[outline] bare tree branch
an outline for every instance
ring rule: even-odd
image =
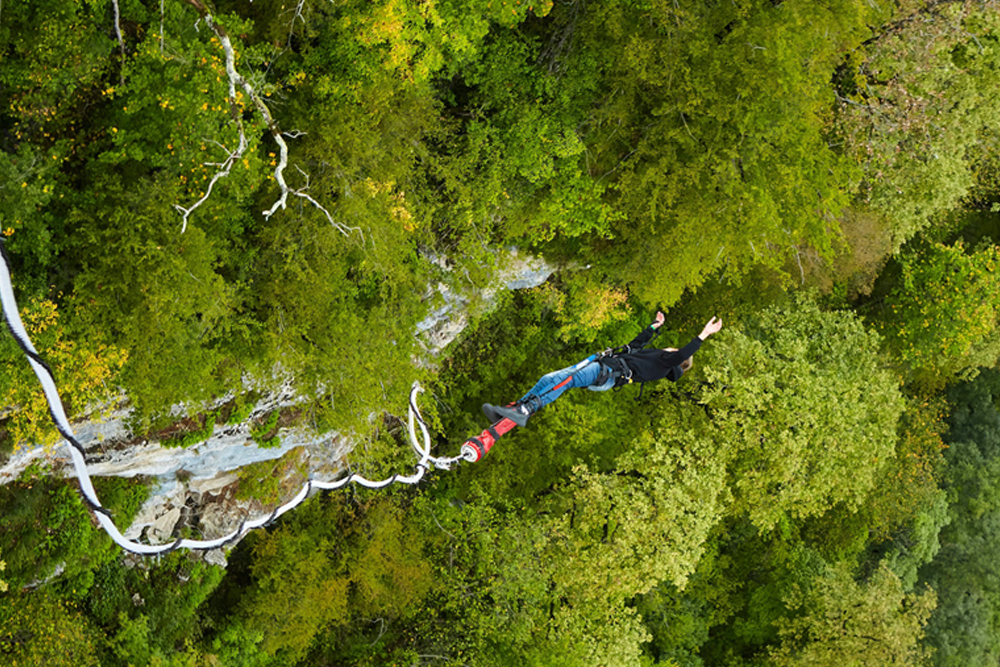
[[[231,168],[242,156],[248,145],[245,134],[243,130],[242,123],[239,123],[239,145],[237,149],[231,152],[223,146],[217,142],[213,142],[220,146],[228,153],[228,157],[221,163],[204,163],[204,166],[212,166],[219,167],[219,171],[214,174],[203,196],[187,209],[175,203],[174,207],[183,214],[183,221],[181,233],[185,232],[188,219],[192,212],[208,199],[216,182],[221,179],[229,175]]]
[[[120,27],[120,12],[118,0],[111,0],[114,11],[114,26],[121,53],[120,78],[120,84],[124,86],[125,45]]]
[[[335,221],[327,209],[318,203],[316,200],[306,193],[309,187],[309,175],[304,172],[296,165],[295,167],[306,180],[306,185],[297,190],[291,190],[291,193],[310,202],[318,209],[323,212],[332,226],[346,236],[351,231],[355,231],[364,239],[364,235],[359,227],[349,227]]]
[[[806,280],[805,278],[804,271],[801,259],[800,253],[798,248],[793,246],[795,253],[796,258],[800,271],[801,281],[804,286]]]
[[[218,24],[206,6],[199,0],[185,0],[195,7],[201,17],[217,37],[224,51],[229,90],[229,99],[240,134],[240,147],[229,156],[210,183],[209,192],[216,181],[227,175],[232,164],[241,158],[247,144],[243,125],[237,105],[238,89],[243,92],[263,118],[268,131],[279,148],[279,159],[272,176],[281,190],[281,195],[271,208],[262,212],[267,219],[279,209],[286,209],[289,194],[302,198],[323,212],[332,226],[346,236],[352,231],[361,232],[360,228],[346,226],[336,222],[328,210],[306,192],[309,186],[308,176],[296,167],[306,178],[305,188],[291,189],[284,178],[284,172],[288,165],[288,147],[283,135],[293,138],[303,136],[302,132],[283,133],[277,125],[269,108],[255,88],[237,71],[235,52],[228,34],[222,26]],[[187,218],[194,209],[207,199],[207,192],[202,198],[188,209],[177,206],[184,214],[184,225],[182,232],[186,229]],[[304,20],[300,14],[305,0],[300,0],[294,14],[292,24],[297,19]]]
[[[286,50],[290,45],[293,35],[296,20],[300,20],[305,26],[306,22],[302,12],[305,4],[305,0],[299,0],[296,7],[292,11],[294,12],[289,25],[289,30],[288,37],[286,40]]]

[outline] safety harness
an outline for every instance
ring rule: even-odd
[[[613,389],[617,390],[624,386],[634,382],[632,370],[621,357],[644,348],[652,342],[660,333],[658,327],[647,342],[638,348],[634,348],[628,344],[615,348],[608,348],[597,356],[598,361],[601,365],[601,370],[594,384],[600,386],[613,378],[615,382]],[[645,383],[643,381],[640,385],[640,392],[637,398],[641,398]]]
[[[632,382],[632,370],[627,365],[624,360],[615,356],[610,356],[599,360],[601,369],[594,383],[599,386],[605,384],[610,378],[615,380],[614,390]]]

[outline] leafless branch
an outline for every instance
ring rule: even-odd
[[[276,142],[279,146],[279,160],[274,172],[274,178],[281,189],[281,195],[271,208],[263,212],[265,219],[269,218],[278,208],[284,209],[286,206],[289,189],[284,179],[283,173],[287,166],[288,148],[286,143],[280,133],[274,133],[273,135]]]
[[[224,28],[218,24],[206,6],[199,0],[186,0],[199,11],[200,20],[204,21],[219,40],[224,52],[229,91],[229,101],[232,106],[237,105],[238,90],[243,92],[263,119],[267,129],[279,149],[279,159],[272,176],[281,190],[281,195],[271,208],[262,213],[267,219],[278,210],[286,208],[289,194],[305,199],[324,213],[331,225],[347,237],[352,230],[361,233],[360,228],[348,227],[336,222],[327,209],[304,191],[309,187],[307,175],[296,167],[306,178],[306,186],[299,189],[290,188],[284,178],[284,172],[288,165],[288,147],[284,137],[296,138],[306,133],[298,131],[283,133],[276,124],[269,108],[255,88],[237,71],[235,52],[230,39]],[[247,144],[242,121],[237,109],[234,114],[240,135],[240,146],[222,165],[210,184],[209,191],[216,181],[227,175],[233,163],[241,158]],[[177,208],[185,214],[183,232],[186,227],[187,218],[194,209],[207,199],[207,193],[189,209]],[[295,10],[292,23],[297,19],[305,21],[301,13],[305,0],[300,0]]]
[[[230,152],[222,145],[215,142],[228,152],[228,157],[222,163],[204,163],[204,166],[212,166],[219,167],[219,171],[214,174],[203,196],[189,207],[185,208],[176,204],[174,206],[178,211],[182,213],[183,221],[181,233],[185,232],[188,219],[192,212],[203,204],[209,197],[216,182],[221,179],[229,175],[231,168],[242,156],[248,145],[245,134],[243,130],[242,123],[240,123],[239,131],[239,147],[235,150]]]
[[[804,286],[805,282],[805,278],[803,266],[801,260],[800,253],[798,248],[793,247],[800,271],[801,281]]]
[[[454,540],[458,541],[458,538],[450,532],[445,529],[440,523],[437,519],[433,512],[431,512],[432,517],[435,523],[445,534],[449,536]]]
[[[288,190],[288,192],[308,201],[321,211],[323,212],[332,226],[346,236],[352,231],[356,231],[364,240],[364,236],[360,228],[356,227],[348,227],[335,221],[327,209],[305,192],[309,187],[309,176],[296,165],[296,169],[306,180],[306,185],[296,190]],[[265,212],[265,217],[268,217],[278,205],[277,202],[270,212]],[[287,198],[287,193],[283,193],[281,202]],[[282,187],[287,187],[282,179]],[[284,208],[283,202],[281,207]]]
[[[296,20],[300,20],[305,26],[305,20],[302,13],[305,4],[305,0],[299,0],[293,11],[294,12],[290,23],[288,37],[286,40],[286,44],[285,48],[289,48],[294,31],[294,29]]]
[[[38,162],[38,157],[36,156],[32,158],[30,165],[29,163],[26,168],[19,172],[16,178],[10,179],[8,183],[0,184],[0,190],[7,188],[8,186],[13,188],[16,183],[25,183],[33,173],[35,166]]]
[[[112,4],[114,12],[114,26],[121,53],[120,80],[120,84],[124,85],[125,46],[120,27],[120,12],[118,0],[112,0]]]
[[[378,636],[369,646],[372,647],[381,639],[385,632],[385,625],[384,618],[380,617],[376,620],[380,622],[380,632]]]
[[[694,136],[691,132],[688,125],[683,111],[679,111],[679,113],[685,128],[691,139],[697,141]]]

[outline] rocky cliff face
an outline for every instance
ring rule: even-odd
[[[86,450],[90,476],[146,477],[150,479],[151,495],[133,522],[123,533],[129,539],[147,538],[150,543],[168,542],[177,537],[182,529],[189,528],[205,538],[227,535],[245,518],[263,515],[273,510],[257,500],[240,500],[235,497],[239,486],[239,471],[249,465],[282,459],[284,475],[280,485],[289,498],[300,489],[306,478],[332,480],[340,475],[341,463],[352,446],[350,441],[337,432],[320,434],[306,427],[279,428],[280,446],[263,448],[254,441],[250,426],[261,416],[295,406],[302,401],[287,386],[261,399],[242,423],[234,425],[216,425],[210,437],[193,447],[164,447],[155,439],[135,438],[127,428],[128,408],[122,407],[101,418],[74,424],[74,431]],[[52,469],[74,475],[66,444],[53,447],[26,447],[16,452],[0,470],[0,484],[12,481],[32,462],[47,462]],[[208,560],[224,563],[222,553],[209,553]]]
[[[343,459],[354,445],[348,437],[337,432],[318,433],[304,426],[279,428],[280,447],[264,448],[255,443],[250,427],[260,416],[294,407],[304,401],[286,385],[265,395],[239,425],[216,425],[210,437],[195,446],[167,448],[156,440],[136,438],[127,428],[128,406],[114,407],[102,417],[74,424],[74,431],[87,452],[88,467],[92,476],[150,477],[151,495],[133,522],[123,533],[130,539],[147,538],[152,544],[176,539],[182,529],[188,529],[207,539],[228,534],[246,518],[265,514],[272,510],[258,500],[238,499],[239,471],[253,464],[282,459],[280,484],[286,500],[299,490],[305,479],[333,480],[342,475]],[[528,288],[542,284],[555,270],[542,260],[509,252],[495,278],[486,289],[460,291],[441,282],[429,291],[428,299],[439,293],[440,304],[418,325],[417,334],[425,349],[425,355],[414,363],[429,364],[468,324],[468,305],[472,299],[488,304],[500,290]],[[20,449],[0,469],[0,485],[13,480],[32,462],[47,461],[53,469],[73,475],[65,443],[52,448],[30,446]],[[205,554],[208,561],[225,564],[225,555],[218,551]],[[407,450],[400,453],[407,464],[413,453]],[[225,397],[207,409],[211,410],[227,401]],[[178,407],[177,414],[188,414],[186,408]]]
[[[512,248],[503,258],[494,278],[486,288],[459,289],[452,285],[440,282],[428,291],[427,300],[436,298],[441,304],[433,309],[428,316],[417,325],[417,334],[426,351],[425,358],[418,363],[431,363],[449,343],[455,339],[468,324],[468,306],[474,296],[489,306],[499,292],[534,287],[542,284],[555,272],[555,268],[543,259],[522,254]],[[442,259],[433,260],[447,272],[449,267]]]

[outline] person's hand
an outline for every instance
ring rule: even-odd
[[[705,326],[699,336],[700,339],[704,340],[713,334],[718,332],[722,327],[722,321],[716,317],[712,317],[710,321]]]
[[[656,315],[655,321],[650,325],[652,328],[657,329],[664,324],[665,320],[665,316],[663,312],[658,311]]]

